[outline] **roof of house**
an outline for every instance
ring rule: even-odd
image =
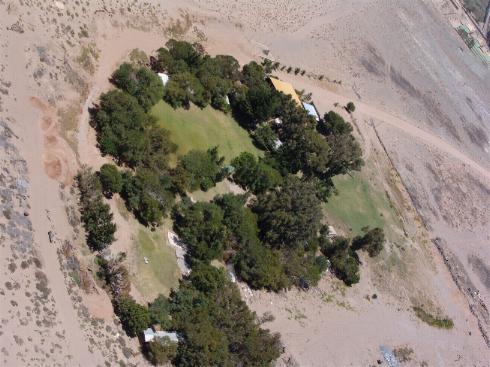
[[[171,341],[176,342],[178,342],[178,338],[177,333],[174,332],[158,331],[155,332],[152,328],[147,328],[144,332],[144,340],[145,342],[149,342],[153,340],[155,338],[161,338],[168,337]]]
[[[303,102],[303,106],[308,113],[308,114],[312,116],[318,121],[320,118],[316,109],[314,105],[309,103]]]
[[[269,77],[270,80],[275,89],[278,91],[291,96],[294,101],[299,105],[301,105],[301,102],[295,90],[291,84],[280,80],[276,78],[272,77]]]
[[[160,78],[161,78],[162,82],[163,85],[165,86],[169,80],[169,78],[168,74],[164,73],[157,73]]]

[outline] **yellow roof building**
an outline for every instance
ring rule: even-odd
[[[302,106],[301,102],[295,90],[291,84],[272,77],[269,77],[270,81],[275,89],[280,92],[284,93],[286,95],[290,95],[295,102],[300,106]]]

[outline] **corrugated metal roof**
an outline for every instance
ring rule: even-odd
[[[320,118],[314,105],[309,103],[303,102],[303,106],[308,113],[308,114],[312,116],[318,121]]]
[[[270,77],[269,79],[276,90],[292,97],[293,100],[300,106],[301,106],[301,102],[295,90],[291,84],[280,80],[276,78]]]

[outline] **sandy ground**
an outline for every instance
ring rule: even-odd
[[[327,275],[312,292],[293,291],[280,295],[244,292],[244,298],[259,315],[269,310],[276,318],[265,326],[282,334],[286,350],[280,364],[306,366],[364,366],[377,364],[381,347],[411,349],[408,366],[489,366],[490,352],[480,332],[489,333],[490,283],[490,250],[490,179],[489,172],[490,76],[489,71],[472,56],[439,10],[447,1],[326,0],[287,1],[283,0],[150,2],[134,5],[127,1],[76,1],[23,2],[0,0],[0,61],[0,111],[1,207],[0,226],[2,275],[1,294],[0,360],[5,366],[43,365],[114,365],[119,361],[141,365],[146,363],[134,355],[138,343],[123,336],[119,327],[113,321],[108,297],[93,283],[88,294],[76,286],[60,246],[68,240],[80,260],[80,269],[90,271],[90,263],[73,207],[76,201],[69,188],[74,173],[81,163],[97,168],[108,160],[96,150],[94,133],[88,123],[88,109],[109,85],[107,77],[135,46],[151,53],[173,35],[202,43],[210,53],[231,53],[242,62],[265,55],[288,65],[341,82],[333,83],[278,72],[279,76],[310,92],[321,113],[352,99],[357,105],[354,122],[367,155],[380,173],[372,181],[386,190],[399,213],[407,236],[399,243],[390,243],[386,254],[378,260],[363,259],[362,282],[349,290]],[[453,319],[456,328],[449,331],[434,329],[417,319],[410,308],[417,302]],[[87,63],[80,60],[82,46],[98,49]],[[133,235],[123,229],[116,234],[120,243]],[[444,259],[430,240],[437,238],[448,260]],[[49,244],[47,230],[57,233],[56,244]],[[71,107],[77,112],[73,118],[59,112]]]

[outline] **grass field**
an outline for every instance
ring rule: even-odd
[[[332,195],[328,202],[324,207],[328,222],[336,227],[341,228],[347,231],[349,236],[354,236],[360,234],[363,227],[368,226],[372,228],[377,227],[381,227],[385,229],[385,233],[389,235],[391,231],[389,227],[399,223],[396,213],[384,191],[378,190],[373,186],[363,174],[356,173],[351,176],[347,175],[335,177],[334,180],[335,186],[338,191],[338,195]]]
[[[155,116],[163,127],[170,131],[172,139],[178,146],[177,155],[182,155],[192,149],[196,149],[205,150],[218,144],[219,153],[224,156],[227,163],[244,150],[258,155],[262,154],[253,144],[247,131],[238,125],[238,123],[230,116],[214,109],[208,106],[204,110],[192,105],[189,111],[181,108],[174,109],[162,100],[152,108],[151,114]],[[171,163],[176,163],[176,156],[171,157]]]
[[[141,294],[148,300],[152,300],[160,293],[167,295],[171,289],[177,287],[180,274],[176,261],[176,257],[173,249],[170,245],[166,236],[168,224],[166,223],[156,231],[152,232],[142,226],[138,231],[135,246],[134,245],[136,269],[136,276],[132,279],[133,283]],[[148,258],[149,262],[147,265],[144,261],[144,257]]]

